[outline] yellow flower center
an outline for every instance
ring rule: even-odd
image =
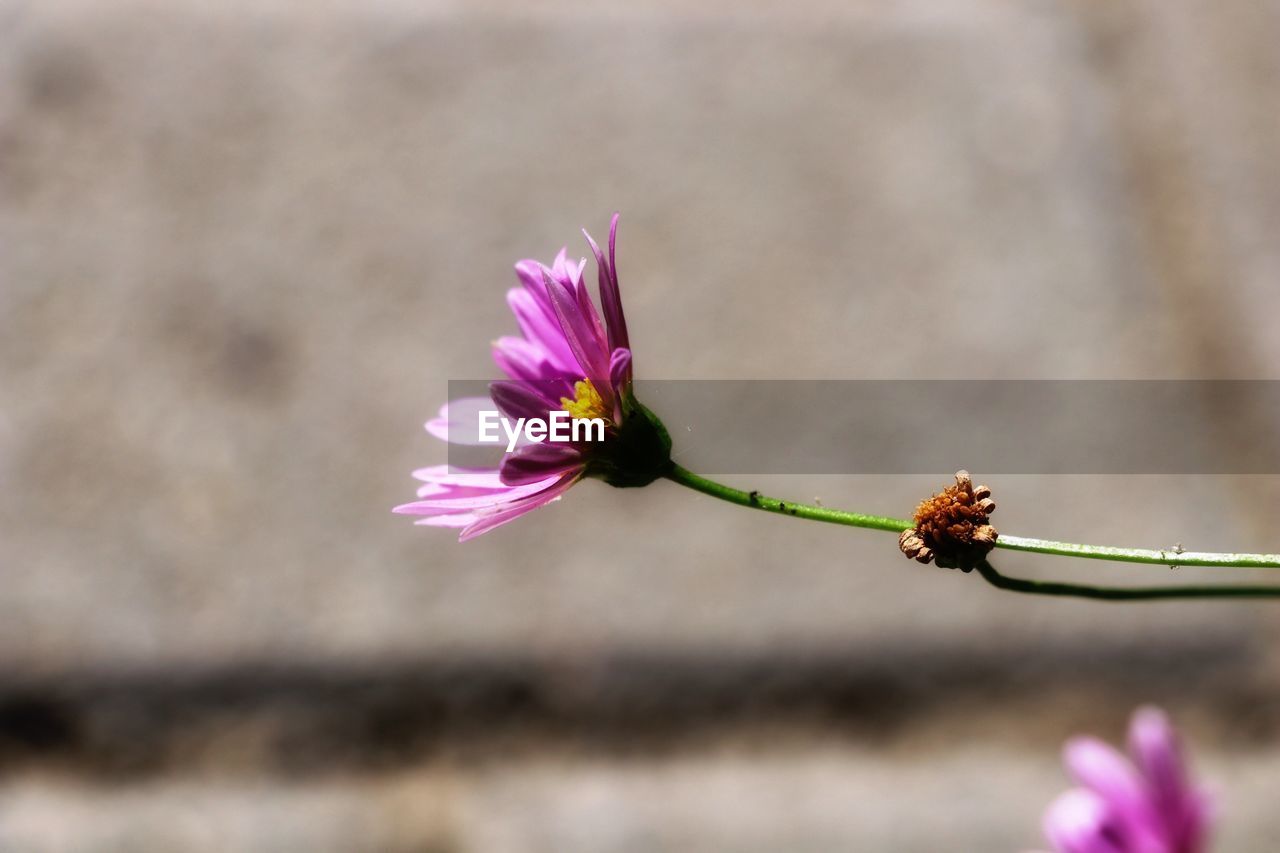
[[[571,400],[565,396],[560,399],[561,407],[575,419],[584,419],[601,418],[608,422],[612,422],[612,412],[606,408],[604,400],[589,379],[584,378],[574,384],[575,397]]]

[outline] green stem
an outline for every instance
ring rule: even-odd
[[[673,463],[666,477],[687,487],[719,499],[744,506],[794,517],[864,528],[900,532],[913,526],[910,521],[888,517],[869,515],[812,505],[784,501],[762,495],[758,491],[747,492],[710,480]]]
[[[983,578],[991,585],[1001,589],[1030,594],[1118,601],[1207,598],[1280,598],[1280,586],[1197,586],[1155,587],[1102,587],[1046,581],[1038,581],[1009,577],[1001,574],[987,562],[983,561],[976,568]]]
[[[1158,550],[1123,548],[1052,541],[1048,540],[1001,535],[997,539],[997,547],[1011,550],[1044,554],[1124,562],[1173,566],[1199,566],[1257,568],[1280,568],[1280,554],[1225,553],[1184,551],[1177,548]]]
[[[1000,535],[996,543],[996,548],[1052,555],[1135,563],[1174,566],[1208,566],[1226,568],[1280,568],[1280,554],[1211,553],[1182,551],[1178,548],[1161,550],[1118,548]],[[735,504],[790,516],[856,527],[899,532],[913,526],[910,520],[857,513],[817,506],[783,501],[754,492],[747,492],[707,479],[673,463],[666,478],[700,492]]]

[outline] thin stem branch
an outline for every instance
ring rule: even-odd
[[[1186,586],[1164,587],[1125,587],[1117,588],[1015,578],[1000,574],[988,561],[984,561],[975,568],[989,584],[1000,589],[1030,594],[1119,601],[1219,598],[1280,598],[1280,586]]]
[[[906,520],[858,513],[805,504],[784,501],[763,495],[756,491],[747,492],[707,479],[673,463],[666,476],[675,482],[700,492],[732,503],[765,511],[801,518],[856,527],[897,532],[910,528],[913,522]]]
[[[1061,542],[1040,539],[1000,535],[997,539],[996,547],[1011,550],[1044,554],[1124,562],[1173,566],[1204,566],[1254,568],[1280,568],[1280,554],[1227,553],[1183,551],[1177,548],[1159,550],[1124,548]]]
[[[1225,568],[1280,568],[1280,554],[1215,553],[1182,551],[1177,548],[1162,550],[1119,548],[1001,535],[997,539],[996,548],[1051,555],[1134,563],[1173,566],[1205,566]],[[900,532],[913,526],[910,520],[864,514],[781,500],[763,495],[755,491],[747,492],[707,479],[673,463],[666,476],[675,482],[713,497],[747,507],[800,518],[871,529]]]

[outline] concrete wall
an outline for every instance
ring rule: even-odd
[[[1280,845],[1280,821],[1266,803],[1280,781],[1280,672],[1275,604],[1113,605],[1024,599],[901,559],[888,536],[758,517],[663,484],[626,493],[588,482],[556,505],[467,546],[387,512],[413,494],[408,471],[444,456],[418,425],[443,402],[446,380],[491,375],[486,342],[514,328],[502,298],[516,258],[588,253],[576,229],[599,231],[621,209],[620,268],[640,378],[1280,378],[1280,110],[1280,6],[1270,2],[1031,2],[740,4],[384,3],[11,2],[0,3],[0,658],[0,842],[15,850],[1017,850],[1037,844],[1039,810],[1065,782],[1055,762],[1062,737],[1087,726],[1115,738],[1134,703],[1159,700],[1186,724],[1223,796],[1223,849],[1269,851]],[[1276,552],[1277,477],[1007,477],[996,483],[1001,531],[1120,544]],[[796,477],[741,482],[783,495],[900,516],[945,478]],[[1007,571],[1116,581],[1150,578],[1152,572],[1005,557]],[[1227,443],[1280,427],[1265,410],[1208,424]]]

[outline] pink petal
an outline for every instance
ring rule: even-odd
[[[589,291],[584,284],[579,283],[572,288],[574,297],[577,301],[580,315],[585,321],[587,325],[590,339],[597,342],[597,348],[602,355],[610,351],[605,329],[601,322],[599,315],[590,297]]]
[[[615,213],[611,220],[609,240],[609,259],[605,259],[599,247],[589,233],[583,231],[591,247],[597,261],[600,298],[605,320],[608,330],[608,346],[612,349],[629,348],[629,340],[621,300],[615,259],[616,234],[619,215]]]
[[[1175,731],[1164,713],[1157,708],[1145,707],[1134,712],[1129,731],[1129,750],[1156,793],[1164,800],[1179,800],[1187,789],[1187,779]]]
[[[585,258],[581,260],[575,265],[567,260],[567,247],[562,247],[555,258],[552,266],[547,270],[553,279],[572,290],[577,290],[581,284],[582,272],[585,267]]]
[[[513,486],[519,486],[581,467],[583,463],[581,453],[571,445],[551,443],[547,442],[528,445],[504,457],[501,470],[501,477],[504,483]]]
[[[488,443],[479,441],[479,412],[484,411],[494,411],[494,403],[490,400],[481,396],[454,400],[442,406],[437,417],[427,422],[424,427],[431,435],[444,441],[461,445],[474,446]]]
[[[426,482],[417,491],[419,501],[427,499],[434,499],[489,496],[494,497],[506,492],[510,488],[504,484],[497,487],[455,485],[436,482]]]
[[[471,469],[455,468],[448,465],[438,465],[416,470],[411,474],[414,478],[430,483],[435,482],[456,485],[487,487],[497,489],[505,488],[499,477],[498,469]]]
[[[1060,795],[1049,807],[1043,821],[1043,829],[1047,838],[1058,853],[1131,853],[1123,845],[1123,840],[1112,825],[1112,815],[1106,801],[1095,793],[1084,789],[1071,789]]]
[[[485,514],[461,532],[459,541],[467,541],[509,522],[552,501],[556,500],[579,479],[580,473],[569,472],[541,492],[529,498],[514,503],[489,514]]]
[[[615,211],[611,218],[609,238],[608,243],[610,268],[612,273],[615,286],[618,284],[616,258],[616,241],[618,224],[620,217],[620,213]]]
[[[523,259],[515,264],[515,271],[521,280],[531,291],[539,292],[542,286],[542,273],[543,265],[535,259]]]
[[[1126,841],[1126,853],[1161,853],[1164,834],[1161,818],[1150,799],[1148,786],[1136,768],[1122,755],[1108,744],[1091,737],[1079,737],[1069,740],[1064,750],[1064,762],[1069,772],[1080,784],[1093,791],[1107,802],[1113,823],[1123,830]]]
[[[1091,737],[1078,737],[1070,739],[1064,749],[1064,762],[1069,772],[1078,783],[1097,792],[1114,806],[1123,809],[1126,813],[1136,811],[1145,812],[1145,786],[1138,772],[1126,758],[1108,744]]]
[[[1154,807],[1172,844],[1180,851],[1202,851],[1210,818],[1207,797],[1190,785],[1176,730],[1163,712],[1155,707],[1143,707],[1135,712],[1129,728],[1129,751],[1149,784]]]
[[[621,394],[631,382],[632,374],[631,368],[632,355],[629,349],[620,348],[613,350],[611,355],[609,372],[611,385]]]
[[[508,486],[500,491],[488,491],[480,492],[464,489],[444,495],[435,495],[393,508],[393,512],[400,514],[435,515],[442,511],[457,511],[488,508],[509,503],[534,495],[549,485],[554,478],[549,478],[517,486]]]
[[[605,352],[607,344],[603,336],[583,314],[582,308],[576,296],[562,285],[546,277],[545,281],[549,296],[567,343],[583,373],[595,383],[598,391],[602,391],[608,374]]]
[[[523,334],[532,344],[545,352],[548,359],[558,372],[568,375],[578,375],[580,369],[552,307],[548,297],[542,296],[546,301],[545,311],[536,296],[528,290],[513,287],[508,293],[507,301]]]
[[[415,521],[415,525],[458,528],[467,526],[478,520],[479,516],[473,513],[455,513],[423,517]]]
[[[530,418],[546,419],[551,409],[558,409],[558,400],[553,401],[545,393],[543,383],[501,381],[490,384],[490,392],[493,402],[506,417],[511,419]]]
[[[547,351],[524,338],[505,336],[495,341],[492,348],[494,360],[498,367],[511,378],[518,381],[544,381],[564,378],[562,372],[555,368]]]

